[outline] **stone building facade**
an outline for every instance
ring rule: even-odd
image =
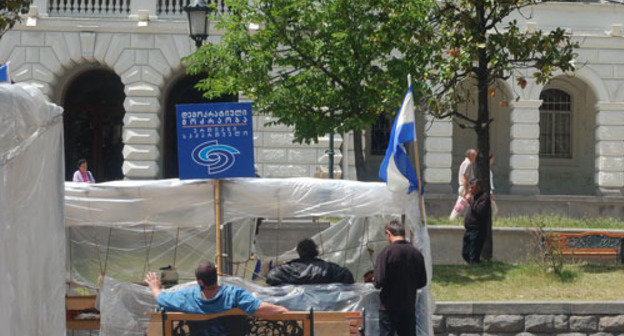
[[[194,46],[189,37],[182,0],[35,0],[25,20],[0,39],[0,62],[10,61],[13,81],[34,83],[56,103],[66,108],[66,163],[85,153],[98,156],[92,164],[112,178],[143,179],[175,177],[175,151],[172,113],[174,104],[202,98],[189,93],[195,81],[185,74],[182,58],[193,52]],[[546,86],[530,82],[525,89],[518,87],[515,78],[496,84],[496,96],[492,97],[492,147],[497,160],[493,168],[498,193],[531,194],[549,194],[620,195],[624,186],[624,39],[622,29],[624,18],[624,4],[594,2],[588,3],[546,2],[517,17],[521,26],[528,31],[565,27],[581,45],[575,73],[558,75]],[[292,130],[287,127],[263,126],[269,117],[260,116],[254,119],[255,158],[260,176],[268,177],[315,176],[327,166],[328,137],[322,138],[318,144],[302,145],[292,143]],[[456,172],[467,147],[476,145],[476,138],[470,131],[461,129],[450,120],[435,120],[421,115],[420,138],[423,178],[429,192],[451,193],[457,185]],[[349,135],[336,135],[336,172],[344,178],[355,179],[354,160]],[[378,142],[383,141],[384,132],[369,132],[365,140],[370,171],[375,172],[382,156],[380,152],[372,150]],[[209,43],[219,43],[219,32],[211,29]],[[477,107],[469,103],[461,107],[473,114]],[[221,14],[228,12],[222,2],[216,2]],[[81,151],[70,146],[83,141]],[[244,99],[240,97],[224,97],[223,100]]]

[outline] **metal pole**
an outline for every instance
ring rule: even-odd
[[[221,240],[221,219],[220,186],[220,179],[214,179],[214,191],[215,213],[215,219],[216,249],[215,253],[216,257],[216,263],[217,273],[220,277],[222,274],[222,263]]]
[[[418,192],[419,206],[421,222],[423,226],[425,225],[424,214],[424,200],[422,196],[422,186],[423,182],[421,178],[421,172],[419,160],[418,140],[416,138],[413,143],[413,148],[415,161],[415,165],[416,173],[418,181]],[[410,88],[412,84],[411,78],[411,74],[408,74],[408,88]],[[416,113],[416,109],[414,109],[414,113]]]
[[[329,139],[329,150],[327,151],[329,158],[329,178],[332,179],[334,178],[334,133],[331,133]]]

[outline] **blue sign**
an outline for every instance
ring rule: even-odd
[[[252,123],[252,103],[210,103],[208,104],[186,104],[176,105],[177,124],[179,179],[189,179],[208,178],[212,179],[230,177],[254,177],[254,161]]]

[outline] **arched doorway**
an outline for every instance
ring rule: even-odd
[[[77,168],[76,163],[81,158],[87,159],[90,170],[98,182],[122,179],[123,150],[122,134],[123,120],[125,112],[123,105],[125,97],[124,86],[116,74],[108,70],[98,69],[82,73],[72,80],[65,92],[63,101],[64,113],[64,130],[65,150],[66,180],[71,180],[73,173]]]
[[[211,100],[204,98],[202,93],[194,87],[201,78],[200,76],[183,76],[170,87],[166,100],[164,121],[162,137],[163,140],[162,169],[163,178],[174,178],[179,176],[178,167],[177,137],[176,120],[176,112],[175,105],[180,104],[207,103],[216,102],[234,102],[238,101],[238,95],[227,95]]]

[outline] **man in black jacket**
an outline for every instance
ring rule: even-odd
[[[322,284],[333,283],[354,284],[354,279],[352,273],[347,269],[336,264],[319,259],[317,247],[314,241],[308,238],[299,242],[297,246],[297,251],[300,257],[299,259],[292,260],[271,270],[267,276],[266,283],[272,286],[276,286],[288,284],[300,285],[307,284]]]
[[[466,230],[464,236],[463,241],[462,256],[467,263],[479,263],[481,253],[487,234],[487,226],[489,222],[491,214],[491,202],[489,193],[483,191],[480,185],[480,181],[475,178],[470,181],[470,197],[469,201],[470,207],[465,217],[464,224]]]
[[[417,289],[424,287],[428,283],[423,255],[405,239],[405,229],[403,224],[395,220],[386,224],[385,231],[387,240],[390,244],[383,249],[377,257],[374,269],[374,286],[381,289],[380,295],[379,324],[381,336],[394,336],[395,332],[400,336],[416,336],[416,303]]]

